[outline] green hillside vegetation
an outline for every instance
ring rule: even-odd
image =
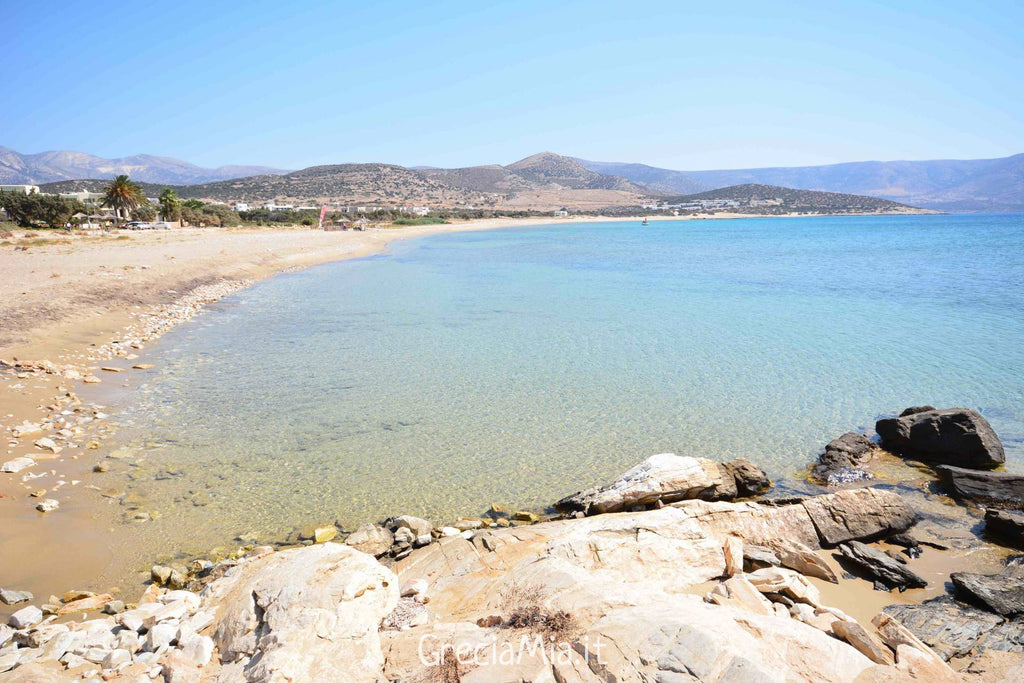
[[[839,214],[848,213],[904,213],[916,210],[912,207],[888,200],[858,195],[796,189],[760,184],[743,184],[693,194],[661,198],[660,203],[667,206],[702,204],[701,208],[686,208],[687,211],[703,213],[706,207],[713,206],[716,211],[740,213],[772,214],[803,213]],[[714,206],[714,202],[735,202],[736,206],[725,204]]]

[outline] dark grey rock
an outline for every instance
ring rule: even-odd
[[[1003,623],[990,630],[976,645],[975,651],[979,653],[988,650],[992,650],[1012,652],[1024,652],[1024,620],[1016,620]]]
[[[988,575],[969,573],[953,573],[950,577],[957,591],[957,595],[966,601],[977,605],[1002,616],[1011,618],[1024,615],[1024,579],[1006,574]]]
[[[885,553],[858,541],[851,541],[838,546],[841,555],[865,572],[885,585],[890,589],[895,588],[903,589],[925,587],[927,582],[902,564]]]
[[[920,546],[914,546],[910,547],[904,548],[901,552],[911,559],[917,559],[921,556],[923,552]]]
[[[882,608],[884,613],[896,619],[946,660],[969,653],[980,639],[1002,623],[1002,618],[984,611],[960,604],[947,595],[918,604],[892,605]]]
[[[915,414],[923,412],[935,411],[937,409],[935,407],[928,405],[922,406],[909,407],[905,409],[900,413],[899,417],[904,417]]]
[[[986,510],[985,517],[985,533],[1003,544],[1017,548],[1024,549],[1024,514],[1016,513],[1003,510]]]
[[[745,458],[737,458],[724,464],[725,469],[731,474],[735,482],[737,490],[737,497],[748,497],[760,494],[771,488],[772,482],[761,468],[751,461]]]
[[[1010,506],[1024,510],[1024,476],[1003,472],[989,472],[946,465],[942,465],[936,468],[942,488],[950,495],[956,498],[980,502],[991,502]]]
[[[919,541],[908,534],[902,533],[900,534],[895,534],[885,539],[888,543],[906,548],[918,547]]]
[[[835,485],[873,478],[875,476],[859,467],[871,459],[877,449],[877,445],[864,435],[853,432],[848,432],[828,443],[813,470],[814,477],[831,485]]]
[[[899,455],[916,458],[927,462],[948,464],[972,468],[991,469],[1005,462],[1004,449],[998,437],[984,417],[972,410],[963,408],[954,408],[946,410],[923,410],[898,417],[879,420],[876,424],[876,430],[884,448]]]
[[[848,432],[826,444],[824,455],[819,459],[824,463],[836,466],[854,467],[862,464],[873,456],[877,445],[864,435],[853,432]]]

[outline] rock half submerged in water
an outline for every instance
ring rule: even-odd
[[[762,470],[748,460],[740,459],[724,464],[706,459],[672,454],[661,454],[652,456],[623,474],[611,484],[582,491],[562,499],[553,505],[560,512],[580,512],[591,515],[623,511],[646,507],[659,503],[666,504],[683,500],[697,499],[713,501],[734,499],[740,496],[753,495],[769,488],[770,482]]]
[[[916,458],[926,462],[946,464],[969,468],[990,469],[1005,463],[1004,449],[998,437],[985,418],[973,410],[962,408],[939,410],[926,406],[904,410],[899,417],[879,420],[875,427],[884,448],[899,455]]]
[[[944,465],[935,468],[939,475],[940,483],[948,494],[956,498],[985,502],[992,502],[1024,509],[1024,476],[1003,472],[991,472]]]

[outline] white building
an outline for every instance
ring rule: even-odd
[[[237,212],[249,211],[250,207],[247,203],[243,202],[237,202],[232,205],[232,209]]]
[[[0,192],[4,192],[28,195],[40,193],[40,187],[33,185],[0,185]]]
[[[60,193],[59,195],[62,199],[77,200],[89,206],[97,206],[101,205],[105,196],[103,193],[91,192],[84,190],[79,191]]]

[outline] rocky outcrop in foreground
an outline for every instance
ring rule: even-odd
[[[389,568],[351,546],[331,542],[277,552],[261,547],[245,558],[205,570],[213,579],[200,595],[150,587],[144,604],[113,616],[59,625],[36,610],[0,635],[0,663],[21,681],[32,675],[102,674],[113,681],[160,675],[167,681],[376,680],[540,680],[581,681],[685,680],[731,681],[736,679],[818,681],[886,680],[911,673],[934,680],[953,680],[951,670],[924,643],[896,645],[827,604],[810,578],[828,568],[814,549],[906,530],[915,516],[897,494],[875,489],[836,492],[785,505],[688,500],[645,511],[591,516],[517,527],[478,529],[435,538]]]
[[[67,596],[62,606],[23,606],[0,631],[0,675],[11,681],[40,681],[102,676],[105,680],[226,681],[588,681],[962,681],[945,660],[968,656],[974,671],[999,672],[1009,680],[1024,672],[1024,616],[1024,585],[1016,575],[953,574],[956,595],[918,604],[893,606],[862,624],[827,602],[818,582],[841,582],[822,550],[831,548],[842,567],[874,582],[879,591],[925,586],[911,563],[918,554],[883,552],[869,543],[885,538],[912,551],[918,543],[906,533],[918,516],[899,493],[881,488],[858,488],[778,503],[730,500],[763,489],[768,480],[747,460],[720,465],[702,459],[656,455],[611,483],[558,501],[569,517],[538,523],[527,513],[504,514],[504,526],[468,519],[438,530],[426,520],[404,516],[361,528],[337,544],[335,527],[316,528],[304,547],[281,550],[259,546],[244,556],[216,564],[200,562],[192,573],[154,566],[154,582],[137,606],[119,604],[110,596]],[[63,613],[102,606],[110,615],[59,624]],[[993,518],[995,526],[1010,534],[1014,519]],[[24,603],[26,596],[6,590],[0,598]],[[159,586],[201,588],[201,594]]]

